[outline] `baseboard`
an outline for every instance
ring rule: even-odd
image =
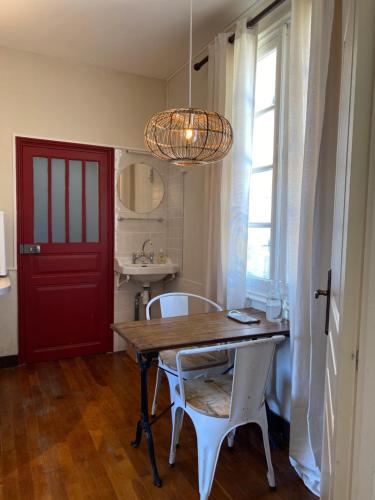
[[[286,448],[289,446],[290,432],[290,425],[288,421],[271,410],[267,407],[267,412],[269,428],[269,435],[272,447],[281,448]]]
[[[8,368],[18,366],[18,355],[12,355],[10,356],[4,356],[0,357],[0,368]]]

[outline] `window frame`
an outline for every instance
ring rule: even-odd
[[[273,157],[273,164],[253,169],[260,172],[269,169],[273,170],[272,187],[271,223],[249,223],[247,228],[256,227],[270,227],[271,231],[270,260],[270,275],[269,279],[257,277],[247,272],[247,296],[252,306],[259,308],[266,300],[269,283],[271,279],[286,281],[285,261],[286,257],[286,235],[282,228],[282,223],[285,219],[285,205],[284,201],[286,196],[287,180],[284,175],[286,154],[286,118],[287,82],[287,73],[290,15],[288,14],[268,28],[260,32],[258,36],[258,59],[274,49],[277,49],[276,62],[275,104],[271,108],[275,110]],[[266,112],[266,108],[260,112]]]

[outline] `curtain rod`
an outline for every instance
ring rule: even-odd
[[[264,9],[258,14],[247,22],[247,28],[249,29],[253,27],[257,24],[272,11],[286,0],[274,0],[271,4]],[[198,71],[209,61],[209,57],[208,55],[200,61],[194,64],[194,70]],[[229,43],[233,44],[235,40],[235,34],[231,34],[228,38]]]

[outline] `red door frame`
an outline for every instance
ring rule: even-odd
[[[17,260],[18,308],[18,333],[19,351],[18,356],[19,364],[26,363],[26,338],[22,333],[25,329],[24,305],[26,298],[26,286],[22,279],[23,271],[23,262],[20,256],[19,247],[22,242],[23,230],[23,217],[19,216],[22,214],[21,191],[22,187],[20,181],[22,173],[22,151],[24,146],[45,146],[51,148],[68,148],[77,151],[85,151],[105,153],[107,157],[108,171],[107,179],[108,201],[108,216],[107,227],[108,253],[107,258],[108,272],[112,273],[114,264],[114,149],[109,147],[90,145],[60,141],[20,137],[16,137],[16,196],[17,218]],[[107,310],[110,312],[108,320],[109,324],[113,322],[114,312],[114,279],[110,281],[108,293],[108,306]],[[108,351],[113,351],[113,335],[108,335]]]

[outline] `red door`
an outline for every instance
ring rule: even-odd
[[[113,315],[113,149],[51,141],[17,138],[17,190],[18,236],[19,324],[19,349],[21,362],[30,362],[103,352],[112,350],[112,335],[109,328]]]

